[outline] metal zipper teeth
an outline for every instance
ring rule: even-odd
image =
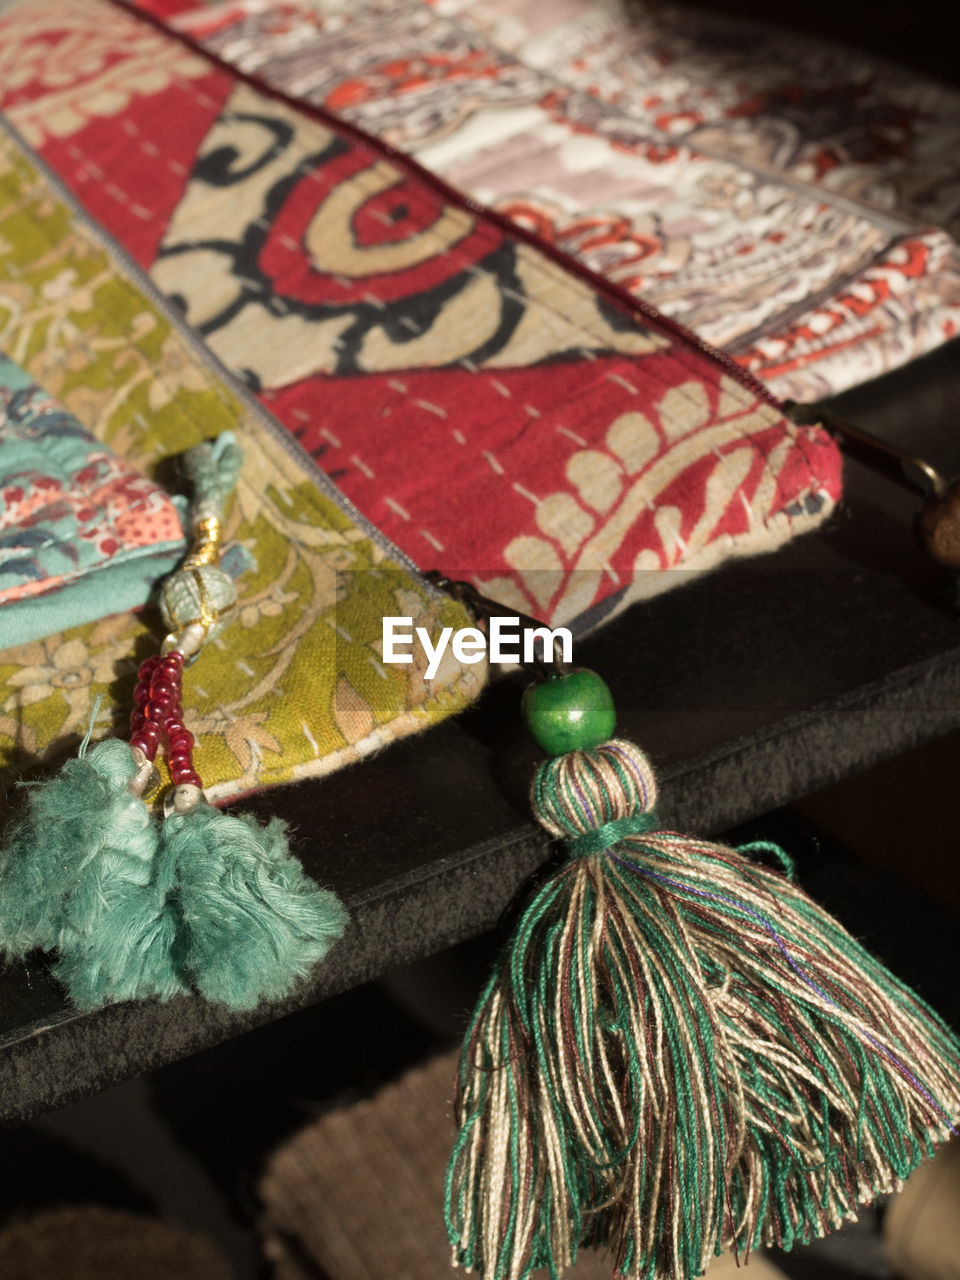
[[[507,236],[525,244],[557,264],[567,273],[580,279],[630,312],[642,314],[651,325],[701,351],[757,396],[784,414],[784,404],[763,382],[733,359],[679,322],[664,315],[642,298],[638,298],[564,251],[538,239],[534,233],[454,187],[422,165],[413,157],[316,104],[293,96],[264,79],[226,61],[184,32],[168,26],[153,14],[134,8],[130,0],[107,0],[133,18],[146,22],[229,76],[253,88],[264,96],[280,102],[298,114],[316,120],[376,154],[386,158],[439,193],[446,201],[494,224]]]
[[[320,491],[351,519],[377,546],[411,573],[432,597],[439,598],[444,594],[425,578],[411,557],[397,546],[347,498],[288,430],[269,413],[244,384],[222,362],[185,320],[182,314],[160,291],[143,269],[117,241],[97,223],[64,182],[40,155],[30,149],[18,131],[4,114],[0,112],[0,128],[30,164],[38,170],[90,236],[145,295],[171,325],[202,364],[221,380],[247,413],[264,429],[307,474]]]

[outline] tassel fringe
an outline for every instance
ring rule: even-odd
[[[20,958],[37,949],[57,952],[54,970],[79,1008],[90,1009],[109,1001],[170,996],[195,989],[209,999],[241,1010],[287,995],[343,933],[348,915],[334,892],[318,888],[288,851],[285,826],[276,819],[263,828],[251,817],[224,814],[204,802],[188,814],[173,814],[159,822],[129,787],[138,769],[128,744],[108,738],[65,764],[53,780],[28,786],[26,810],[9,829],[0,871],[0,945],[6,958]]]
[[[319,961],[342,934],[348,916],[334,893],[317,888],[288,850],[286,828],[277,818],[262,827],[249,815],[234,817],[203,804],[189,814],[169,816],[164,822],[161,859],[175,883],[181,919],[180,964],[193,986],[208,999],[239,1009],[253,1008],[260,999],[279,999]]]
[[[826,1233],[881,1194],[896,1189],[960,1118],[960,1044],[938,1017],[784,875],[750,859],[750,853],[654,829],[655,782],[648,762],[632,743],[614,740],[591,752],[575,751],[542,765],[533,786],[534,809],[547,830],[585,852],[564,866],[530,903],[480,1001],[464,1046],[455,1100],[460,1135],[448,1169],[446,1215],[455,1261],[489,1280],[523,1280],[539,1267],[558,1277],[586,1243],[610,1248],[617,1277],[634,1280],[692,1280],[725,1248],[743,1255],[764,1244],[788,1248]]]

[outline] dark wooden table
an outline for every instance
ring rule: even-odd
[[[621,733],[642,743],[660,769],[662,816],[672,824],[712,833],[787,802],[960,726],[960,628],[956,584],[926,561],[911,532],[919,498],[850,461],[845,504],[822,530],[773,555],[727,567],[630,611],[581,644],[577,660],[604,672],[617,697]],[[0,973],[0,1113],[9,1120],[28,1117],[188,1055],[491,928],[550,849],[527,815],[526,789],[537,759],[519,724],[517,680],[498,681],[473,711],[323,781],[270,792],[245,806],[282,814],[300,829],[297,848],[312,876],[340,891],[354,915],[349,933],[296,999],[236,1015],[196,998],[114,1006],[86,1015],[71,1009],[41,960]],[[925,455],[949,474],[960,470],[960,348],[956,342],[926,360],[840,399],[844,414]]]

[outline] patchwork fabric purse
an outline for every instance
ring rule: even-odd
[[[156,580],[175,566],[185,546],[179,518],[166,493],[95,439],[11,360],[0,353],[0,643],[5,647],[36,639],[71,626],[143,604]],[[13,685],[25,679],[22,671],[10,677]]]
[[[958,177],[960,92],[854,50],[696,8],[617,0],[570,0],[546,7],[519,0],[363,0],[346,8],[335,0],[292,0],[276,6],[253,0],[207,5],[138,0],[229,62],[302,101],[325,107],[418,159],[428,170],[697,332],[785,397],[813,401],[895,367],[956,335],[960,318],[960,275]]]
[[[233,431],[245,457],[222,536],[240,576],[240,599],[232,624],[190,674],[190,726],[208,797],[219,799],[333,770],[463,707],[480,692],[484,672],[448,659],[429,685],[423,679],[424,662],[386,668],[380,661],[382,615],[402,613],[424,626],[463,625],[463,608],[431,589],[381,533],[365,522],[296,444],[221,368],[127,258],[78,209],[10,136],[0,133],[0,346],[18,353],[36,380],[56,388],[60,401],[97,439],[103,458],[107,447],[142,469],[176,457],[213,435]],[[60,755],[90,730],[99,738],[112,722],[111,706],[130,707],[139,661],[155,649],[157,624],[154,610],[113,612],[123,599],[98,595],[96,620],[0,650],[0,762],[7,786],[40,758]]]
[[[16,290],[0,295],[7,338],[39,367],[65,369],[62,397],[94,414],[105,435],[120,422],[145,456],[185,444],[187,483],[192,492],[190,552],[159,592],[166,638],[149,640],[150,620],[126,612],[1,652],[9,692],[2,727],[9,732],[5,763],[20,767],[84,731],[78,752],[51,780],[29,788],[4,830],[0,877],[0,948],[18,960],[37,948],[56,953],[55,972],[81,1009],[123,999],[170,996],[192,990],[237,1009],[286,995],[342,933],[346,913],[333,892],[314,885],[288,850],[284,825],[218,812],[207,800],[268,782],[329,770],[464,704],[480,687],[480,672],[451,660],[426,684],[422,662],[389,671],[378,659],[383,613],[404,612],[430,629],[465,621],[464,609],[429,585],[377,531],[366,525],[285,433],[230,386],[172,309],[148,291],[129,262],[95,232],[5,135],[0,139],[0,237],[16,258]],[[30,395],[10,400],[16,426],[26,403],[39,414],[0,450],[10,480],[33,481],[35,494],[59,501],[32,505],[11,482],[4,490],[12,509],[63,522],[72,514],[76,542],[104,509],[118,524],[128,517],[110,483],[119,475],[119,494],[154,499],[179,522],[167,498],[120,466],[16,370],[3,375]],[[219,557],[227,536],[235,540],[248,590],[241,602]],[[131,707],[129,731],[102,732],[114,719],[117,667],[122,698]],[[159,783],[155,758],[171,783],[162,822],[146,802]],[[41,540],[38,566],[58,567],[56,525]],[[91,490],[86,503],[49,474],[55,459],[66,478]],[[42,426],[52,438],[45,475],[33,461]],[[230,426],[212,447],[204,437],[215,424]],[[294,682],[295,701],[278,695],[282,679]],[[119,592],[100,601],[101,614],[123,601]],[[20,573],[19,587],[34,582],[32,561]],[[219,635],[231,622],[235,649]],[[189,699],[189,729],[184,720],[184,685]]]

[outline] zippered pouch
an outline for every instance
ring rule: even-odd
[[[156,581],[173,568],[185,548],[178,513],[163,490],[97,441],[17,364],[0,353],[0,644],[6,646],[33,640],[113,611],[142,607]]]
[[[13,7],[0,22],[4,56],[17,74],[3,81],[4,110],[81,203],[130,252],[216,354],[376,526],[414,561],[471,580],[490,596],[551,621],[586,629],[631,601],[666,589],[685,576],[734,556],[770,550],[826,518],[840,493],[840,462],[834,443],[818,428],[791,425],[768,390],[728,356],[718,355],[648,306],[505,221],[465,201],[432,177],[329,115],[282,99],[184,44],[183,40],[109,0],[41,0]]]
[[[468,623],[461,607],[426,584],[403,554],[357,513],[289,435],[219,368],[206,349],[117,247],[97,229],[7,133],[0,133],[0,343],[23,359],[38,378],[56,386],[62,403],[129,463],[149,468],[224,430],[233,430],[246,456],[225,534],[246,555],[238,617],[191,671],[191,724],[209,796],[220,798],[335,769],[462,708],[482,687],[483,669],[447,660],[429,685],[423,680],[423,662],[388,667],[380,661],[383,614],[403,614],[431,630]],[[158,619],[116,609],[119,599],[101,598],[100,620],[0,650],[0,766],[8,783],[39,757],[60,757],[92,727],[97,738],[112,728],[109,707],[130,705],[139,657],[156,642]]]
[[[329,109],[417,158],[429,170],[693,329],[784,396],[812,401],[884,372],[950,339],[960,324],[960,168],[960,93],[868,54],[692,7],[617,0],[570,0],[548,6],[524,0],[390,0],[292,0],[276,6],[253,0],[206,5],[184,0],[169,21],[232,64],[301,100]],[[154,0],[137,0],[144,9],[161,8]]]

